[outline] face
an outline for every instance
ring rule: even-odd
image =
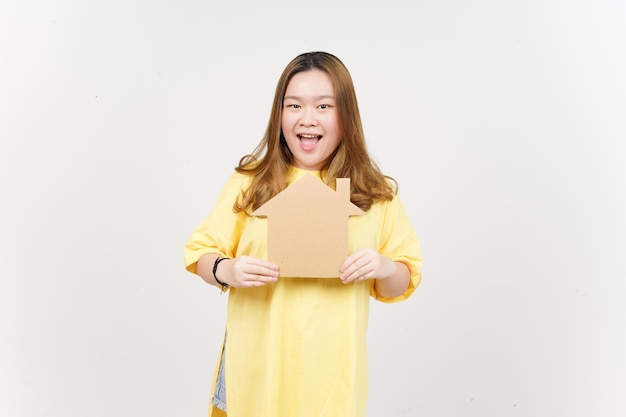
[[[290,150],[293,155],[293,164],[298,168],[314,171],[320,171],[341,141],[334,89],[330,77],[323,71],[315,69],[295,74],[290,81],[286,90],[283,104],[281,124],[283,134]]]

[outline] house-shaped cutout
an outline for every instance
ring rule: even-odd
[[[278,264],[280,268],[280,275],[284,277],[307,277],[330,278],[339,276],[339,268],[348,255],[348,221],[350,215],[361,215],[365,213],[350,201],[350,178],[340,178],[336,179],[336,191],[329,187],[319,179],[310,174],[306,174],[256,210],[253,215],[267,217],[268,240],[268,260]]]

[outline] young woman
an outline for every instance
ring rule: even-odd
[[[187,270],[200,276],[208,283],[229,292],[225,338],[215,375],[209,416],[248,417],[361,417],[365,415],[368,383],[366,340],[370,297],[383,302],[397,302],[409,298],[421,281],[421,257],[420,244],[397,192],[396,181],[383,174],[368,154],[354,87],[349,71],[337,57],[325,52],[311,52],[299,55],[288,64],[278,81],[269,122],[264,136],[252,153],[243,157],[219,196],[211,213],[193,232],[185,247],[185,262]],[[254,211],[305,174],[312,174],[333,189],[337,178],[350,178],[350,201],[366,213],[349,219],[349,255],[337,271],[337,278],[295,278],[281,275],[278,265],[267,260],[267,219],[251,215]]]

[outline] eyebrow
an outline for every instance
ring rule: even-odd
[[[313,97],[314,100],[329,99],[335,99],[335,96],[331,95],[319,95],[321,96],[317,96]],[[284,96],[283,100],[288,99],[294,99],[298,100],[299,98],[300,100],[303,99],[299,96],[295,96],[291,95],[292,96]]]

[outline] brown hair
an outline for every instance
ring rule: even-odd
[[[392,178],[383,174],[368,153],[353,82],[348,70],[338,58],[326,52],[308,52],[297,56],[287,65],[278,81],[268,125],[262,139],[251,154],[245,155],[236,167],[236,171],[253,177],[249,188],[243,193],[233,207],[236,212],[243,211],[252,212],[287,187],[287,178],[293,159],[281,129],[281,121],[284,95],[291,79],[296,73],[317,69],[326,72],[332,81],[335,92],[337,111],[342,138],[324,170],[326,174],[322,180],[333,188],[336,178],[350,178],[352,203],[366,211],[377,201],[391,200],[397,191],[397,182]]]

